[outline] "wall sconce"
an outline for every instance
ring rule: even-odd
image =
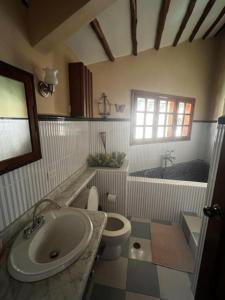
[[[52,95],[55,91],[55,87],[58,83],[58,81],[57,77],[58,71],[57,69],[52,69],[46,68],[44,69],[45,73],[45,76],[44,81],[39,81],[38,86],[40,95],[44,97],[48,97],[50,93]]]
[[[110,101],[108,99],[105,93],[102,93],[102,96],[101,96],[99,101],[96,103],[98,103],[99,115],[100,115],[104,118],[107,118],[111,113],[111,105],[112,105]]]

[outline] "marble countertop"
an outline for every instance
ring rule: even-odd
[[[105,213],[85,210],[89,216],[93,224],[93,236],[86,250],[78,260],[63,271],[47,279],[41,281],[30,283],[23,283],[15,280],[9,276],[7,269],[7,251],[2,255],[0,262],[0,299],[9,300],[77,300],[81,300],[84,292],[89,275],[91,271],[105,225],[107,218]]]
[[[96,169],[88,168],[78,176],[72,176],[65,182],[60,185],[46,196],[48,198],[53,199],[59,203],[61,205],[66,206],[70,206],[74,199],[78,196],[91,180],[95,177],[96,173]]]

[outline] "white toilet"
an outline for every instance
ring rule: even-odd
[[[116,259],[120,257],[123,243],[127,240],[131,233],[131,225],[129,220],[123,216],[119,214],[115,213],[107,213],[107,224],[103,233],[102,240],[102,244],[105,246],[102,256],[103,259],[110,260]],[[93,210],[97,211],[99,203],[99,197],[97,188],[94,186],[92,186],[89,192],[87,207],[88,210]]]

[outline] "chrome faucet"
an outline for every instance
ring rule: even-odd
[[[44,224],[45,220],[44,221],[44,216],[41,215],[37,216],[36,215],[37,210],[40,205],[45,202],[48,202],[54,205],[56,207],[54,208],[60,209],[61,207],[57,202],[51,199],[47,199],[47,198],[40,201],[36,204],[34,208],[32,220],[32,224],[24,229],[24,231],[23,235],[25,239],[29,239],[32,233],[38,229]]]
[[[165,159],[165,167],[167,167],[168,163],[168,161],[172,164],[175,160],[176,159],[174,150],[168,151],[170,150],[167,150],[164,156],[163,157],[164,161]]]

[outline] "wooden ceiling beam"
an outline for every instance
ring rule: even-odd
[[[192,42],[196,35],[199,29],[209,13],[213,6],[216,1],[217,0],[209,0],[201,16],[193,30],[189,38],[189,42]]]
[[[225,5],[216,19],[208,29],[203,36],[202,39],[206,39],[211,32],[222,18],[225,14]]]
[[[178,43],[181,36],[186,26],[188,21],[190,18],[194,8],[197,1],[198,0],[190,0],[186,12],[179,29],[174,40],[173,44],[174,48]]]
[[[131,31],[132,49],[132,54],[136,56],[137,56],[137,0],[130,0],[130,5],[131,23]]]
[[[115,59],[110,48],[108,43],[103,32],[99,23],[97,19],[95,19],[89,23],[95,33],[103,48],[110,61],[114,61]]]
[[[225,31],[225,22],[215,34],[214,37],[215,37],[219,36],[221,32]]]
[[[158,20],[156,36],[155,41],[155,46],[154,46],[156,50],[158,50],[160,46],[162,36],[166,20],[166,19],[168,12],[171,0],[162,0],[161,8],[160,11]]]

